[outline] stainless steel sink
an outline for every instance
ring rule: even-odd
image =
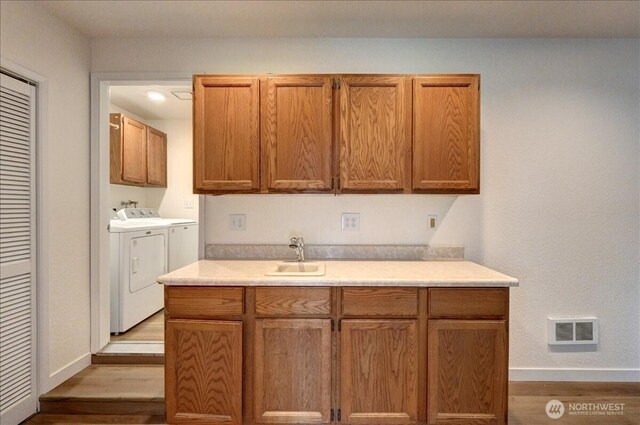
[[[309,262],[283,262],[275,265],[265,274],[268,276],[321,276],[325,275],[325,263]]]

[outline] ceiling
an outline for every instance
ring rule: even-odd
[[[92,38],[107,37],[404,37],[453,38],[510,37],[640,37],[640,1],[623,0],[591,1],[310,1],[105,1],[59,1],[39,2],[51,12]]]
[[[191,119],[192,115],[192,101],[179,99],[171,93],[172,91],[187,92],[191,92],[191,87],[187,86],[110,86],[110,102],[120,107],[141,118],[149,120]],[[155,102],[150,100],[147,95],[149,90],[163,92],[166,96],[166,100],[162,102]]]

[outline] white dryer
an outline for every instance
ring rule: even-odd
[[[179,218],[164,218],[159,216],[157,210],[149,208],[139,208],[137,209],[125,209],[118,212],[119,216],[131,219],[136,217],[148,220],[164,223],[169,226],[168,235],[168,272],[178,269],[194,262],[198,261],[198,224],[196,220]]]
[[[111,333],[122,333],[163,308],[163,286],[157,283],[157,277],[168,272],[168,224],[157,221],[141,219],[129,219],[123,220],[119,218],[110,220],[110,269],[111,291]]]

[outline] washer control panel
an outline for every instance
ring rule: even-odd
[[[132,219],[137,219],[160,218],[157,210],[150,208],[125,208],[118,211],[117,214],[120,219],[124,221]]]

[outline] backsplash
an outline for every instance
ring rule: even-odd
[[[401,245],[305,245],[305,256],[307,260],[322,259],[367,260],[464,260],[464,247],[458,246]],[[276,259],[280,260],[295,259],[295,252],[285,244],[207,244],[205,256],[208,259]]]

